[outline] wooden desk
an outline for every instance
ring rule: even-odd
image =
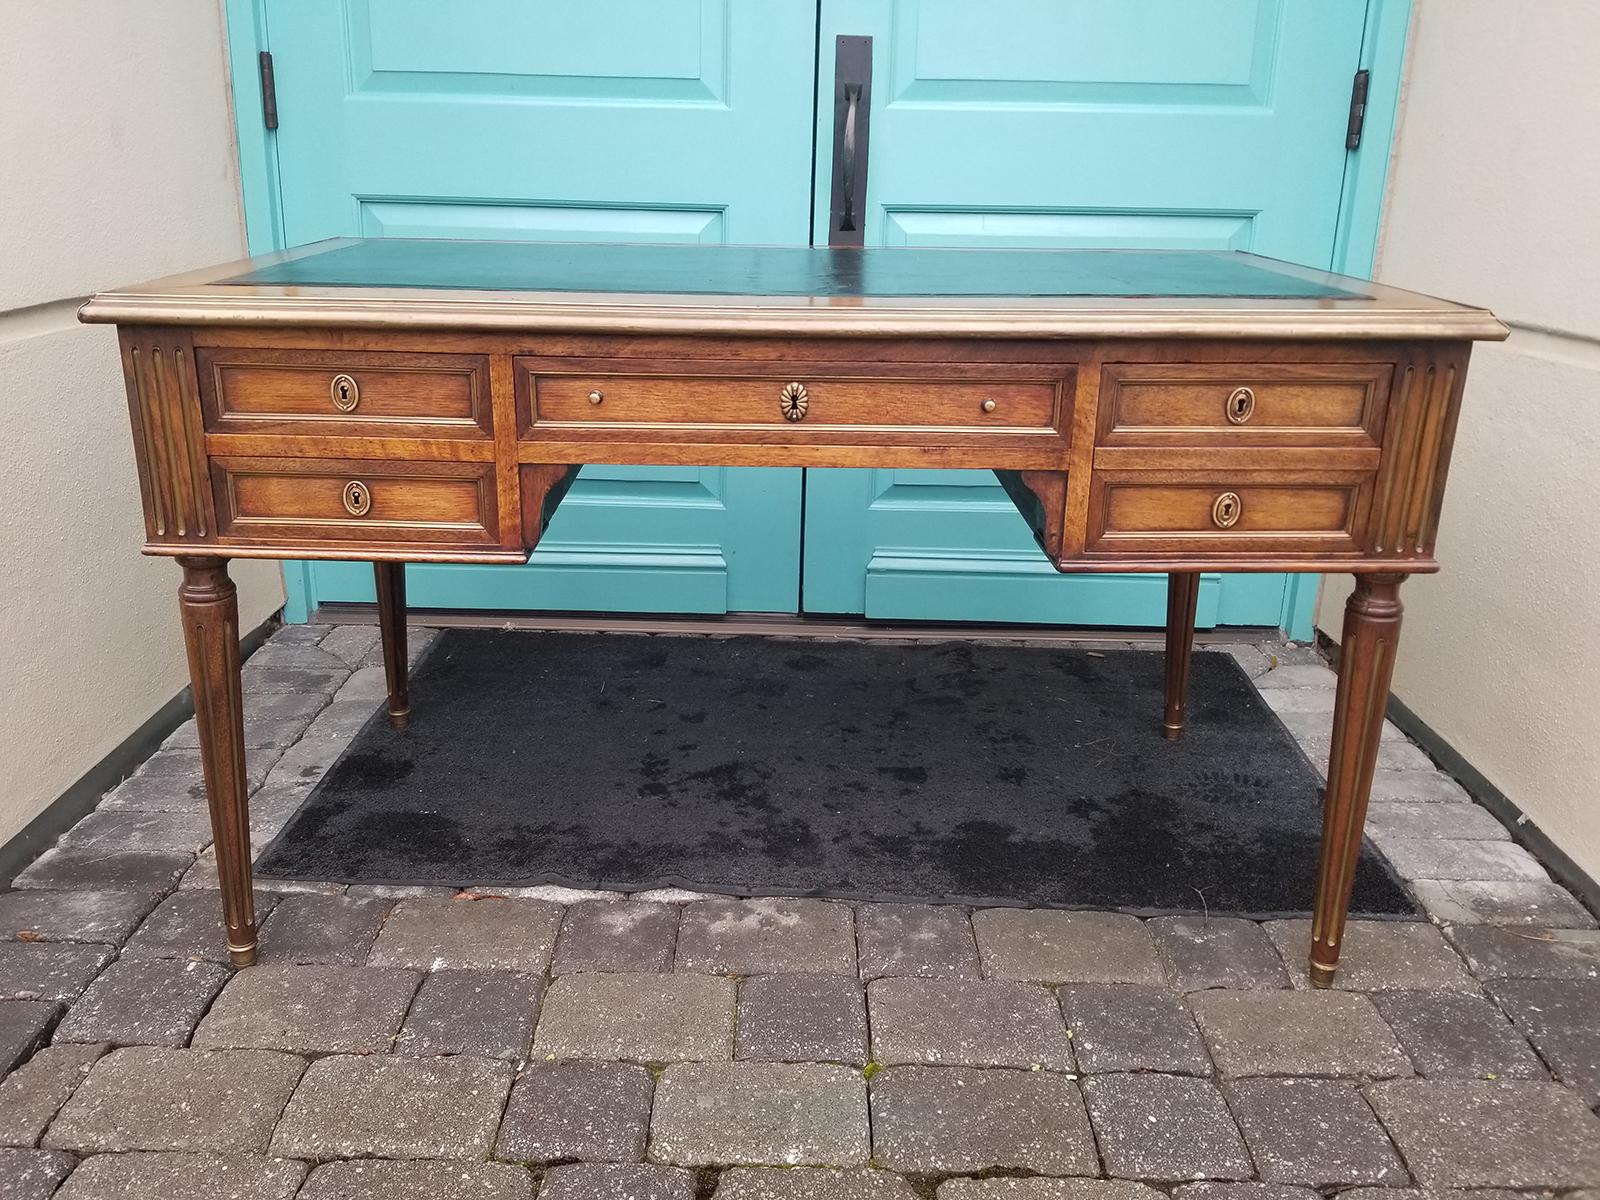
[[[1400,584],[1409,574],[1437,570],[1432,551],[1471,340],[1504,338],[1507,330],[1487,312],[1234,252],[858,250],[348,240],[329,242],[94,297],[81,319],[119,325],[150,553],[175,556],[184,571],[180,594],[230,954],[241,967],[255,958],[235,591],[226,571],[229,557],[372,560],[375,564],[393,721],[407,718],[403,562],[524,562],[580,465],[589,463],[844,467],[981,467],[995,470],[1058,570],[1168,573],[1166,735],[1180,733],[1200,571],[1350,571],[1358,581],[1346,612],[1313,926],[1311,981],[1327,987],[1337,964],[1401,619]]]

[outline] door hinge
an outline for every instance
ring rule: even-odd
[[[1366,68],[1356,72],[1353,80],[1345,145],[1348,150],[1356,150],[1360,146],[1364,125],[1369,87],[1370,73]]]
[[[276,130],[279,124],[272,54],[268,50],[259,53],[259,69],[264,125],[267,130]]]

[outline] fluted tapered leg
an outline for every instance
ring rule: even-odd
[[[1184,726],[1187,694],[1200,580],[1200,572],[1171,572],[1168,576],[1168,594],[1165,659],[1165,697],[1163,733],[1170,740],[1178,739]]]
[[[1320,859],[1315,894],[1309,973],[1313,986],[1328,987],[1333,982],[1345,926],[1386,709],[1403,610],[1398,591],[1405,575],[1384,573],[1357,576],[1356,587],[1346,605],[1324,811]]]
[[[179,600],[194,700],[194,706],[230,957],[237,967],[251,966],[256,959],[256,931],[253,902],[236,590],[229,577],[225,558],[186,555],[177,560],[183,571]]]
[[[378,562],[374,565],[382,646],[388,693],[388,716],[392,725],[400,729],[407,724],[410,712],[407,649],[406,604],[404,564],[396,562]]]

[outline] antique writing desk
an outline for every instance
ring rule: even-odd
[[[576,471],[584,463],[993,468],[1060,571],[1167,572],[1170,581],[1164,730],[1174,738],[1181,727],[1200,571],[1349,571],[1358,582],[1347,606],[1314,910],[1311,981],[1328,986],[1336,967],[1400,625],[1399,585],[1409,573],[1435,571],[1434,538],[1471,341],[1507,333],[1488,312],[1239,253],[908,249],[875,250],[341,240],[95,296],[81,319],[118,323],[150,553],[175,556],[229,948],[238,966],[255,959],[236,602],[229,557],[374,561],[393,721],[407,716],[404,562],[524,563]]]

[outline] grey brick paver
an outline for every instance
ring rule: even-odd
[[[735,1057],[740,1059],[787,1062],[822,1061],[861,1066],[867,1061],[868,1037],[866,1008],[861,985],[853,978],[841,975],[766,975],[746,978],[739,983]]]
[[[0,1078],[24,1060],[37,1048],[44,1043],[60,1014],[60,1006],[54,1002],[25,1000],[0,1001]]]
[[[26,1147],[35,1145],[53,1117],[85,1078],[93,1063],[106,1052],[106,1046],[63,1045],[40,1048],[26,1063],[0,1082],[0,1146]]]
[[[1311,1188],[1256,1182],[1197,1182],[1182,1185],[1172,1191],[1173,1200],[1319,1200],[1320,1194]],[[1384,1194],[1398,1200],[1401,1194],[1386,1189]],[[1351,1192],[1340,1195],[1352,1196],[1357,1193]],[[1463,1197],[1456,1200],[1467,1200]]]
[[[865,981],[884,976],[907,977],[953,977],[976,978],[980,974],[975,940],[966,911],[949,906],[883,903],[862,904],[857,913],[860,975]]]
[[[1153,936],[1171,982],[1179,990],[1184,992],[1215,988],[1286,988],[1291,984],[1278,951],[1258,923],[1239,918],[1182,914],[1149,920],[1146,927]]]
[[[379,1056],[338,1056],[319,1059],[310,1066],[279,1121],[270,1146],[273,1154],[317,1160],[354,1157],[485,1159],[488,1155],[511,1082],[511,1065],[497,1060],[462,1057],[421,1059]]]
[[[111,963],[73,1005],[55,1033],[55,1042],[103,1043],[179,1047],[187,1044],[195,1026],[229,977],[227,969],[212,963],[157,959],[128,959]]]
[[[392,910],[374,944],[369,961],[373,966],[412,967],[430,970],[445,968],[476,968],[524,970],[540,975],[547,968],[563,911],[556,905],[535,901],[499,899],[457,900],[408,899],[400,901]]]
[[[44,1147],[82,1152],[137,1150],[163,1150],[230,1153],[265,1152],[273,1126],[306,1066],[303,1058],[273,1051],[204,1051],[133,1047],[114,1051],[98,1061],[47,1130],[43,1140]]]
[[[1600,1121],[1574,1092],[1555,1084],[1513,1081],[1451,1081],[1395,1080],[1369,1085],[1367,1095],[1419,1183],[1435,1187],[1564,1188],[1600,1184]]]
[[[220,893],[214,890],[199,889],[179,892],[163,900],[145,920],[123,948],[124,957],[197,958],[223,963],[228,961]],[[278,901],[277,894],[259,891],[255,892],[255,909],[258,924],[267,916]]]
[[[1548,875],[1536,859],[1518,844],[1506,841],[1486,841],[1390,838],[1383,845],[1384,856],[1402,877],[1420,879],[1489,881],[1499,880],[1548,881]]]
[[[1193,995],[1188,999],[1218,1068],[1224,1075],[1239,1076],[1294,1074],[1385,1077],[1412,1074],[1411,1065],[1368,997],[1336,991],[1212,991]]]
[[[1070,1071],[1075,1063],[1061,1012],[1051,993],[1040,985],[1008,981],[945,979],[878,979],[868,989],[873,1060],[886,1065],[912,1063],[992,1067],[1034,1067]]]
[[[918,1193],[901,1177],[887,1171],[869,1168],[800,1167],[787,1169],[736,1167],[723,1171],[711,1200],[918,1200]]]
[[[645,1062],[730,1059],[734,1048],[735,981],[724,977],[692,974],[594,974],[562,975],[548,988],[535,1034],[534,1055],[567,1058],[624,1059]]]
[[[259,960],[266,965],[284,964],[362,966],[391,906],[383,900],[354,898],[344,895],[301,894],[286,896],[275,906],[260,928]]]
[[[532,1178],[525,1168],[508,1164],[451,1162],[419,1160],[403,1161],[362,1159],[327,1163],[314,1168],[295,1200],[530,1200],[533,1192]]]
[[[395,1047],[396,1052],[418,1056],[462,1054],[518,1060],[528,1053],[536,1015],[545,988],[543,978],[523,972],[470,970],[442,970],[427,975],[411,1004]]]
[[[55,1200],[260,1200],[291,1200],[306,1175],[305,1163],[250,1155],[232,1155],[141,1152],[93,1156],[78,1167],[56,1195]]]
[[[1474,924],[1592,929],[1597,925],[1596,918],[1581,906],[1572,894],[1551,881],[1490,881],[1413,879],[1408,882],[1431,919],[1447,925],[1467,925]]]
[[[1338,1079],[1250,1079],[1233,1084],[1229,1093],[1230,1106],[1249,1147],[1263,1181],[1323,1187],[1358,1184],[1399,1185],[1410,1179],[1392,1144],[1355,1085]]]
[[[702,900],[685,906],[679,930],[675,961],[677,971],[743,975],[781,973],[857,973],[857,956],[852,909],[843,903],[802,899]]]
[[[325,1053],[387,1053],[421,979],[416,972],[383,969],[306,966],[259,966],[234,976],[195,1031],[191,1044],[200,1049],[260,1048]]]
[[[1491,984],[1491,994],[1548,1064],[1555,1076],[1583,1094],[1591,1105],[1600,1105],[1600,980],[1516,980]]]
[[[952,1179],[939,1184],[936,1200],[1163,1200],[1164,1193],[1146,1184],[1125,1180],[1110,1180],[1078,1178],[1068,1179],[999,1177],[983,1179]]]
[[[1600,979],[1600,932],[1592,930],[1528,929],[1484,925],[1459,927],[1449,930],[1449,936],[1479,979],[1530,978]]]
[[[514,1086],[500,1126],[494,1154],[499,1158],[541,1164],[576,1160],[610,1162],[636,1162],[644,1159],[654,1084],[649,1071],[635,1064],[573,1061],[532,1062]]]
[[[1181,998],[1169,990],[1128,985],[1086,985],[1063,986],[1057,993],[1069,1029],[1078,1065],[1086,1072],[1156,1071],[1179,1074],[1209,1075],[1213,1065],[1189,1010]]]
[[[645,1163],[614,1164],[581,1163],[555,1167],[546,1172],[539,1191],[539,1200],[695,1200],[695,1173],[681,1168]]]
[[[13,939],[52,942],[85,942],[120,946],[155,905],[155,896],[135,891],[18,891],[0,894],[0,941]]]
[[[116,955],[115,947],[90,944],[56,943],[0,942],[0,1000],[35,1000],[69,1002],[77,998],[89,983]]]
[[[56,1190],[58,1184],[74,1167],[76,1160],[66,1153],[26,1149],[0,1149],[0,1200],[47,1200]]]
[[[1085,1082],[1083,1092],[1107,1171],[1119,1177],[1166,1181],[1198,1179],[1248,1179],[1252,1173],[1250,1157],[1219,1090],[1208,1080],[1164,1074],[1100,1075]]]
[[[1335,986],[1341,990],[1369,992],[1396,989],[1456,990],[1475,992],[1479,990],[1460,957],[1433,925],[1419,921],[1355,921],[1347,923]],[[1311,924],[1309,919],[1270,921],[1264,927],[1287,961],[1296,988],[1311,988],[1307,972]]]
[[[635,973],[666,972],[672,969],[680,913],[676,906],[635,901],[607,901],[585,900],[568,907],[555,948],[551,969],[552,974],[594,971]]]
[[[991,909],[978,912],[972,917],[984,977],[1050,983],[1069,982],[1163,984],[1166,979],[1151,935],[1137,918],[1120,913],[1011,909]]]
[[[1052,1072],[954,1067],[901,1066],[884,1069],[871,1080],[873,1160],[882,1167],[913,1174],[968,1173],[1000,1168],[1060,1175],[1093,1175],[1100,1165],[1094,1138],[1076,1083]]]
[[[177,851],[197,854],[212,841],[209,817],[205,811],[181,812],[145,812],[123,809],[108,809],[91,812],[61,836],[58,844],[65,846],[88,846],[136,851]]]
[[[165,851],[126,851],[93,846],[59,846],[48,850],[15,878],[12,886],[19,889],[84,890],[129,890],[155,896],[170,890],[194,861],[193,853]]]
[[[1511,834],[1491,813],[1475,804],[1444,804],[1422,801],[1376,802],[1369,806],[1365,829],[1368,836],[1381,847],[1387,838],[1441,838],[1463,840],[1510,840]]]
[[[1482,997],[1456,993],[1404,992],[1386,993],[1375,997],[1376,1005],[1420,1074],[1431,1077],[1545,1079],[1548,1075],[1524,1038],[1495,1006]]]
[[[100,810],[166,811],[203,813],[208,810],[201,760],[197,750],[181,749],[163,749],[153,755],[141,765],[137,772],[108,793],[100,803]],[[269,768],[282,753],[276,749],[250,749],[246,756],[246,777],[248,789],[253,792],[260,787]]]
[[[1472,803],[1472,798],[1455,779],[1438,770],[1398,770],[1380,767],[1375,773],[1371,791],[1371,802],[1376,803],[1431,803],[1464,805]]]
[[[650,1131],[649,1160],[681,1166],[760,1164],[855,1166],[867,1162],[869,1147],[867,1090],[860,1072],[834,1064],[722,1063],[685,1063],[667,1067],[658,1081]]]

